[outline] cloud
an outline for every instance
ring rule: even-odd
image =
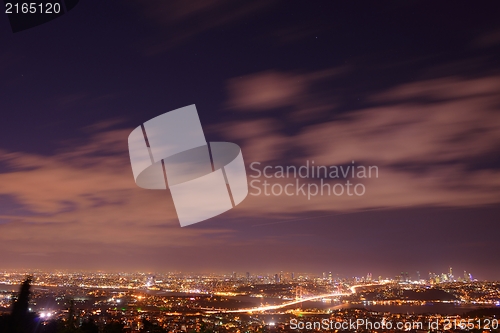
[[[61,251],[77,256],[94,255],[120,250],[126,253],[150,253],[160,248],[171,253],[184,248],[192,254],[204,248],[218,249],[239,244],[237,228],[224,224],[227,217],[256,224],[273,219],[288,219],[292,216],[316,212],[327,215],[365,210],[423,206],[462,207],[499,203],[500,194],[500,174],[497,166],[490,160],[497,155],[500,139],[499,99],[495,94],[500,78],[495,76],[472,79],[455,76],[403,84],[369,95],[372,106],[341,113],[336,113],[335,95],[321,87],[322,80],[336,77],[335,70],[309,73],[281,73],[276,71],[259,73],[238,79],[236,96],[231,91],[229,99],[243,119],[212,125],[210,131],[241,146],[249,177],[256,174],[248,166],[254,161],[262,162],[261,169],[267,165],[302,165],[309,161],[319,165],[349,165],[353,159],[359,165],[376,165],[379,170],[379,178],[351,180],[366,186],[366,193],[362,196],[315,195],[309,199],[305,195],[284,196],[250,195],[239,205],[225,215],[192,228],[180,228],[169,192],[139,189],[134,183],[127,148],[127,137],[131,129],[112,129],[116,122],[105,122],[85,129],[89,137],[85,143],[68,145],[51,156],[4,151],[0,155],[0,198],[9,198],[9,205],[18,208],[4,211],[0,216],[0,252],[17,254],[41,252],[51,258]],[[294,78],[298,76],[301,81],[270,97],[246,100],[245,94],[261,96],[257,88],[259,82],[283,82],[283,78]],[[273,117],[273,105],[278,107],[286,105],[289,109],[284,117]],[[270,184],[286,185],[296,179],[269,179]],[[299,113],[304,122],[294,122]],[[315,181],[298,180],[307,184]]]
[[[308,83],[303,81],[300,76],[270,71],[230,80],[228,84],[228,89],[230,97],[228,104],[229,107],[239,109],[246,109],[263,110],[292,105],[296,103],[296,97],[303,93],[306,88]]]
[[[127,138],[129,129],[94,132],[86,144],[75,146],[70,150],[62,150],[52,156],[3,151],[0,160],[5,170],[0,175],[0,195],[4,198],[12,198],[10,205],[19,206],[15,213],[0,214],[0,219],[7,222],[0,225],[0,252],[26,253],[35,250],[45,253],[56,253],[62,250],[72,253],[98,252],[109,246],[125,247],[132,252],[144,248],[162,247],[166,248],[210,245],[222,242],[229,231],[221,229],[180,228],[171,198],[167,191],[149,191],[138,188],[134,182],[128,156]],[[106,127],[107,123],[94,126],[94,130]]]
[[[301,111],[305,120],[295,133],[286,135],[287,129],[283,122],[255,112],[251,119],[222,126],[224,137],[240,143],[247,166],[254,161],[262,162],[261,169],[266,165],[303,165],[308,161],[314,161],[316,165],[347,165],[354,161],[359,165],[376,165],[379,169],[379,178],[357,180],[366,186],[366,194],[362,196],[317,196],[309,199],[305,196],[249,196],[245,202],[236,209],[241,215],[266,216],[286,216],[294,213],[312,211],[348,211],[361,209],[430,206],[474,206],[498,203],[500,196],[500,170],[491,162],[500,148],[500,100],[498,96],[500,77],[467,78],[456,76],[445,77],[402,84],[368,96],[372,106],[338,114],[335,104],[322,96],[332,94],[322,88],[314,89],[315,95],[311,95],[316,76],[301,74],[309,79],[297,80],[296,73],[264,72],[229,81],[229,104],[240,111],[267,110],[272,113],[275,108],[288,106],[294,118],[298,116],[297,110],[318,109],[330,115],[312,123],[306,122],[319,117]],[[267,182],[284,185],[296,179],[274,179]]]
[[[324,70],[305,74],[295,73],[287,73],[275,71],[266,71],[230,79],[227,84],[228,97],[227,107],[233,109],[244,111],[249,110],[264,111],[284,107],[293,107],[301,112],[302,107],[306,107],[310,110],[314,105],[313,100],[318,97],[314,93],[313,89],[316,84],[329,79],[336,78],[341,74],[345,72],[347,68],[331,68]],[[307,100],[307,106],[303,105]]]
[[[284,157],[283,154],[286,149],[286,145],[288,141],[287,136],[281,133],[282,126],[279,121],[269,118],[261,118],[261,119],[242,122],[237,121],[225,124],[223,126],[217,125],[209,127],[209,132],[217,132],[226,137],[230,137],[245,145],[247,148],[244,153],[245,155],[245,160],[262,161],[268,161],[279,160]]]
[[[390,102],[401,101],[408,103],[410,101],[423,102],[427,101],[431,102],[435,102],[451,100],[460,100],[469,99],[475,97],[496,97],[497,93],[500,88],[500,80],[497,76],[467,79],[456,76],[447,77],[404,84],[397,87],[390,89],[385,92],[373,96],[372,101]]]

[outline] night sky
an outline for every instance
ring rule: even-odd
[[[500,279],[499,235],[500,227],[500,9],[498,2],[441,2],[387,1],[383,2],[182,0],[169,1],[81,1],[73,10],[48,23],[13,34],[6,15],[0,14],[0,269],[134,270],[200,272],[332,272],[334,276],[394,276],[406,270],[410,275],[447,272],[450,266],[460,276],[465,269],[479,279]],[[126,139],[133,128],[160,114],[195,103],[208,141],[230,141],[241,146],[248,176],[256,174],[249,168],[252,161],[271,166],[304,165],[308,160],[324,166],[377,165],[380,177],[361,180],[367,192],[362,196],[249,196],[239,206],[215,218],[181,229],[169,191],[144,190],[136,186],[132,175]],[[271,179],[275,184],[296,179]]]

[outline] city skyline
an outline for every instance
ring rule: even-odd
[[[448,271],[426,271],[428,272],[420,271],[409,272],[404,270],[399,272],[396,271],[391,274],[383,274],[368,272],[364,274],[349,274],[345,275],[339,274],[334,271],[311,272],[307,272],[299,270],[285,271],[281,270],[267,271],[229,271],[223,272],[205,271],[181,271],[175,270],[171,271],[165,270],[150,271],[96,270],[82,270],[60,269],[46,270],[29,268],[31,269],[12,269],[4,268],[0,270],[0,274],[14,274],[19,278],[27,276],[35,276],[38,274],[60,274],[64,275],[85,274],[117,274],[132,275],[137,274],[150,277],[160,274],[160,275],[186,277],[204,276],[223,277],[231,279],[268,278],[275,279],[279,277],[279,281],[291,281],[295,279],[310,278],[316,278],[334,281],[349,279],[359,280],[365,282],[369,281],[392,280],[396,280],[400,282],[415,282],[426,281],[430,283],[449,282],[486,281],[498,281],[499,279],[490,280],[481,278],[478,280],[473,272],[465,270],[452,273],[452,267],[448,267]]]

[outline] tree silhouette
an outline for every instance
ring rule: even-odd
[[[28,275],[24,281],[23,281],[18,295],[14,299],[11,314],[7,316],[2,316],[0,320],[0,332],[17,333],[31,333],[36,331],[37,318],[35,314],[29,312],[29,300],[32,277]]]
[[[68,312],[68,316],[66,320],[52,320],[44,325],[39,325],[40,319],[33,313],[29,312],[29,306],[30,292],[32,277],[28,276],[22,283],[18,295],[13,298],[12,310],[10,314],[0,316],[0,333],[99,333],[99,328],[92,319],[88,319],[83,322],[79,328],[77,324],[75,309],[73,300],[71,300]],[[103,328],[103,333],[124,333],[124,324],[117,322],[112,322],[107,324]]]
[[[14,302],[12,310],[11,317],[14,323],[18,323],[26,320],[28,314],[29,304],[29,300],[32,277],[28,276],[24,282],[21,285],[20,291],[18,297]]]

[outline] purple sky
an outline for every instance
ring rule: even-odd
[[[451,265],[456,272],[471,271],[477,278],[500,279],[498,248],[500,204],[500,65],[500,23],[495,3],[473,6],[467,3],[393,2],[340,5],[327,1],[315,2],[200,0],[190,2],[129,0],[118,3],[81,1],[72,11],[51,22],[12,34],[6,15],[0,16],[0,249],[0,269],[37,268],[228,272],[328,271],[345,276],[360,275],[393,276],[402,271],[427,273],[447,271]],[[324,166],[377,165],[379,178],[352,180],[365,186],[364,196],[281,196],[250,195],[232,211],[189,227],[180,228],[169,191],[145,191],[134,184],[126,140],[131,130],[156,115],[195,103],[208,141],[232,141],[241,147],[249,176],[256,174],[249,168],[252,161],[271,166],[304,165],[308,160]],[[284,185],[296,179],[270,179],[270,183]]]

